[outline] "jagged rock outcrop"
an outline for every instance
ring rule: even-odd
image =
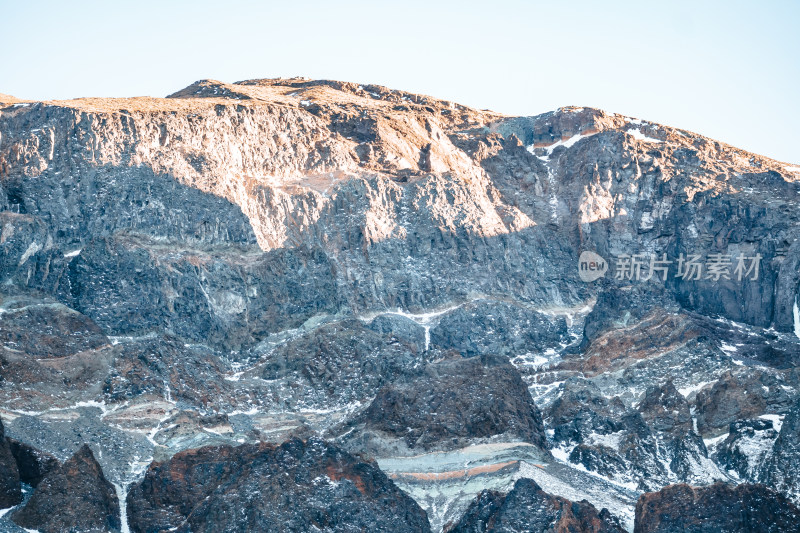
[[[715,429],[728,427],[732,422],[764,414],[786,414],[795,402],[796,395],[795,384],[779,375],[759,369],[749,369],[745,371],[740,370],[726,372],[710,389],[699,392],[695,401],[696,406],[698,429],[703,432]]]
[[[553,437],[560,450],[567,452],[568,461],[622,483],[632,483],[642,490],[654,489],[674,481],[696,481],[728,478],[709,457],[703,440],[694,430],[689,404],[671,382],[649,388],[635,410],[626,407],[618,396],[607,401],[598,388],[589,383],[574,378],[566,383],[564,393],[552,403],[547,413],[548,422],[554,427]]]
[[[800,404],[796,404],[784,419],[779,433],[761,469],[759,478],[765,485],[790,495],[796,501],[800,501],[800,473],[798,469],[800,458]]]
[[[119,532],[121,527],[119,502],[113,485],[107,481],[89,446],[84,444],[67,462],[50,470],[39,483],[34,493],[25,506],[13,512],[12,521],[25,528],[38,530],[45,533],[82,532]]]
[[[7,438],[9,448],[16,462],[18,468],[20,481],[29,485],[35,488],[48,473],[59,466],[59,462],[56,457],[15,439]]]
[[[131,530],[137,532],[173,529],[198,532],[244,532],[262,529],[268,524],[271,531],[281,532],[320,531],[340,532],[357,530],[424,532],[430,530],[426,514],[413,500],[402,492],[373,464],[363,462],[333,446],[317,439],[305,441],[293,439],[277,447],[264,444],[254,445],[210,447],[180,453],[165,463],[155,463],[150,466],[143,480],[132,488],[128,497],[128,512]]]
[[[688,485],[671,485],[658,492],[642,494],[637,504],[634,533],[672,533],[678,531],[688,533],[716,531],[730,533],[761,532],[774,533],[796,531],[800,528],[800,510],[785,497],[762,485],[745,484],[734,486],[722,483],[704,487],[692,487]]]
[[[20,476],[16,461],[4,434],[4,427],[0,419],[0,508],[7,508],[19,504],[22,500],[22,495],[20,483]]]
[[[290,340],[272,351],[263,366],[261,376],[267,380],[290,379],[292,389],[281,395],[281,402],[294,407],[298,404],[306,406],[329,407],[369,401],[381,385],[394,379],[423,362],[424,344],[407,340],[388,331],[377,331],[359,320],[346,320],[324,325]]]
[[[503,533],[508,532],[543,533],[554,531],[568,531],[574,533],[621,533],[625,531],[616,519],[605,509],[599,511],[587,501],[574,502],[546,493],[533,480],[522,478],[515,483],[513,489],[507,494],[490,491],[485,491],[478,495],[459,521],[445,529],[446,533]]]
[[[493,441],[520,441],[532,444],[544,450],[548,447],[541,416],[518,372],[504,357],[487,355],[469,358],[454,355],[449,358],[414,369],[378,390],[376,397],[364,411],[360,413],[342,429],[348,448],[380,456],[392,451],[404,450],[410,453],[458,448],[472,443]]]
[[[714,453],[714,459],[724,471],[734,473],[739,479],[755,482],[759,481],[764,461],[771,456],[772,449],[778,434],[773,420],[757,418],[736,421],[730,424],[729,431],[724,441],[719,444]]]

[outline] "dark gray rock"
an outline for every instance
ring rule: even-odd
[[[509,533],[513,532],[536,533],[544,533],[554,531],[567,531],[575,533],[621,533],[625,531],[621,526],[618,520],[605,509],[599,511],[587,501],[573,502],[544,492],[533,480],[522,478],[515,483],[513,489],[507,494],[485,491],[478,495],[459,521],[444,530],[448,533]]]
[[[18,467],[9,445],[5,437],[2,421],[0,421],[0,508],[7,508],[19,504],[22,500],[22,495],[20,483],[20,477]]]
[[[422,352],[425,348],[407,336],[398,337],[392,332],[376,331],[359,320],[350,319],[326,324],[296,337],[277,347],[265,357],[266,361],[261,367],[261,377],[267,380],[279,380],[287,383],[288,388],[281,395],[281,402],[290,406],[303,405],[312,407],[341,406],[369,401],[383,384],[397,378],[405,372],[424,361]]]
[[[761,469],[759,478],[761,482],[774,489],[791,495],[796,502],[800,496],[800,473],[798,469],[800,458],[800,404],[796,404],[783,421],[781,429],[773,446]]]
[[[210,447],[180,453],[165,463],[153,463],[141,482],[132,488],[128,497],[128,508],[131,531],[138,532],[172,529],[198,532],[242,532],[258,530],[269,524],[269,530],[278,532],[325,531],[331,532],[368,531],[430,532],[427,515],[411,498],[399,490],[374,464],[362,462],[332,445],[316,439],[305,441],[294,439],[276,447],[263,444],[234,447]]]
[[[11,452],[17,464],[19,472],[20,481],[29,485],[35,488],[47,474],[55,468],[59,466],[59,462],[56,457],[15,439],[6,438]]]
[[[11,519],[20,526],[30,529],[36,529],[44,533],[81,532],[118,532],[120,528],[120,512],[118,499],[113,485],[107,481],[89,446],[84,444],[69,460],[53,469],[42,479],[30,500],[21,508],[13,512]]]
[[[735,472],[740,479],[754,482],[758,482],[764,460],[769,456],[778,433],[774,428],[772,420],[758,419],[748,419],[731,423],[727,437],[716,448],[713,457],[723,470],[730,472]]]
[[[548,447],[541,416],[519,374],[505,357],[487,355],[471,358],[463,358],[455,354],[452,358],[429,364],[409,372],[381,388],[370,405],[340,430],[353,436],[347,439],[348,448],[383,456],[382,447],[391,446],[387,441],[397,441],[408,449],[419,452],[432,450],[453,449],[475,442],[497,439],[528,442],[544,450]],[[358,431],[350,432],[356,426]]]

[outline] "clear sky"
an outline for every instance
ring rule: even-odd
[[[204,77],[230,82],[244,79],[301,76],[380,84],[514,115],[533,115],[567,105],[591,106],[688,129],[789,163],[800,163],[800,1],[582,2],[461,1],[343,2],[301,1],[262,2],[234,0],[53,2],[0,0],[0,92],[28,99],[49,99],[85,96],[164,96]]]

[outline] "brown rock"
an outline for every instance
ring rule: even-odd
[[[88,445],[84,445],[66,462],[50,471],[42,480],[31,498],[24,507],[13,513],[12,520],[23,528],[36,529],[42,533],[83,532],[116,532],[120,530],[119,504],[113,484],[108,482]]]
[[[19,471],[20,481],[36,487],[45,476],[48,473],[59,465],[59,461],[52,455],[37,449],[29,445],[7,437],[8,444],[16,462]]]
[[[670,485],[657,492],[643,494],[638,501],[636,508],[634,533],[699,533],[703,532],[734,533],[756,532],[763,533],[800,532],[800,510],[784,496],[762,485],[743,484],[736,486],[720,483],[705,487],[694,487],[684,484]]]
[[[445,530],[449,533],[509,533],[514,532],[537,533],[562,532],[577,533],[620,533],[624,531],[617,520],[605,509],[599,511],[588,501],[575,502],[546,493],[533,480],[524,478],[518,480],[511,491],[506,495],[493,491],[483,491],[473,502],[459,521]]]

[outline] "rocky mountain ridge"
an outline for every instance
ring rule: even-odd
[[[391,486],[410,495],[436,531],[458,522],[478,493],[509,494],[520,479],[530,479],[555,498],[605,509],[631,531],[638,496],[675,483],[768,483],[796,502],[800,489],[795,475],[800,336],[799,167],[751,154],[690,132],[588,108],[569,107],[534,117],[511,117],[378,86],[299,78],[225,83],[205,79],[165,98],[97,99],[45,102],[0,100],[0,409],[9,439],[64,463],[87,441],[119,501],[147,475],[149,465],[201,447],[280,445],[323,437],[352,454],[373,458]],[[579,255],[592,250],[610,264],[606,276],[588,284],[580,279]],[[678,261],[695,255],[706,270],[715,256],[718,275],[680,276]],[[758,273],[736,272],[738,258],[758,259]],[[207,512],[250,505],[220,497]],[[7,505],[30,498],[12,481]],[[667,273],[650,269],[656,259],[667,261]],[[15,467],[24,484],[38,478]],[[0,518],[4,528],[19,510]]]

